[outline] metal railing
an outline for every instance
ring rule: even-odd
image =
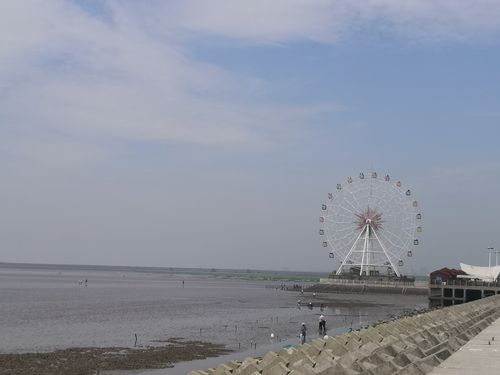
[[[320,282],[321,284],[342,285],[364,285],[368,286],[401,287],[416,287],[423,288],[428,286],[427,282],[404,281],[376,280],[368,280],[346,279],[335,279],[329,278],[327,279],[321,279]]]
[[[444,281],[430,280],[430,285],[451,286],[467,286],[490,287],[496,287],[500,288],[500,282],[496,281],[492,281],[492,282],[477,280],[461,279],[452,279]]]

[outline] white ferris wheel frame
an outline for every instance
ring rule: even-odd
[[[336,272],[337,276],[342,274],[347,267],[359,266],[359,275],[368,274],[368,270],[389,267],[399,278],[401,274],[400,269],[404,264],[402,259],[404,252],[410,258],[413,253],[413,246],[420,244],[416,234],[423,230],[420,223],[422,215],[419,210],[417,201],[413,199],[411,190],[403,187],[401,181],[391,182],[389,175],[379,179],[376,172],[372,172],[365,177],[361,172],[358,179],[348,177],[346,186],[337,183],[337,193],[328,193],[329,202],[322,205],[323,214],[320,218],[320,235],[326,237],[322,245],[331,249],[330,255],[341,259],[341,263]],[[361,193],[369,188],[369,198],[365,197],[367,192]],[[331,217],[342,218],[336,222]],[[375,208],[370,212],[370,203]],[[375,215],[377,210],[381,210],[380,215]],[[332,213],[332,209],[341,213]],[[366,211],[364,204],[368,206]]]

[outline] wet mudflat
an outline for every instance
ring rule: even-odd
[[[280,281],[270,288],[271,282],[226,279],[188,275],[173,275],[157,273],[86,270],[5,270],[0,267],[0,353],[7,354],[37,353],[23,357],[5,356],[9,361],[28,362],[44,361],[58,367],[61,363],[93,363],[86,357],[77,357],[84,352],[97,363],[108,369],[127,363],[130,369],[160,368],[174,364],[174,368],[166,373],[175,373],[175,360],[192,361],[198,355],[219,355],[221,350],[231,350],[242,353],[258,353],[271,344],[276,346],[297,342],[301,321],[308,325],[308,340],[319,336],[317,329],[319,315],[326,315],[328,334],[333,335],[377,321],[390,319],[395,316],[424,307],[427,303],[427,296],[318,294],[285,291],[280,289]],[[174,348],[169,340],[174,337],[187,344]],[[80,374],[75,366],[72,370],[68,367],[64,374]],[[189,345],[201,342],[205,345],[189,349]],[[78,281],[88,279],[87,287]],[[313,308],[306,307],[310,301]]]

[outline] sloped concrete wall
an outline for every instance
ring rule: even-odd
[[[357,374],[376,375],[399,374],[424,374],[429,372],[469,340],[500,317],[500,296],[494,296],[465,304],[452,306],[410,317],[403,318],[327,339],[317,339],[296,348],[285,348],[277,353],[269,352],[262,358],[248,358],[240,362],[232,361],[204,371],[191,371],[187,375],[297,375],[301,374],[312,375],[353,375]]]
[[[428,295],[429,291],[428,284],[419,284],[418,286],[398,284],[394,283],[391,285],[379,285],[367,283],[330,283],[327,281],[332,279],[321,279],[321,283],[312,286],[306,289],[307,292],[338,293],[355,293],[398,294],[421,295]]]

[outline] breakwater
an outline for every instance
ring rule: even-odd
[[[190,371],[187,375],[294,375],[361,374],[374,375],[397,374],[424,374],[431,371],[472,338],[500,317],[500,294],[465,304],[452,306],[368,327],[338,336],[314,340],[298,347],[284,348],[277,352],[269,352],[261,358],[247,358],[242,361],[233,361],[221,364],[217,367],[201,371]]]
[[[372,293],[422,295],[428,295],[429,291],[428,286],[428,282],[416,282],[408,283],[398,282],[357,280],[345,279],[336,279],[327,278],[323,279],[320,279],[320,283],[307,288],[306,292],[341,293]]]

